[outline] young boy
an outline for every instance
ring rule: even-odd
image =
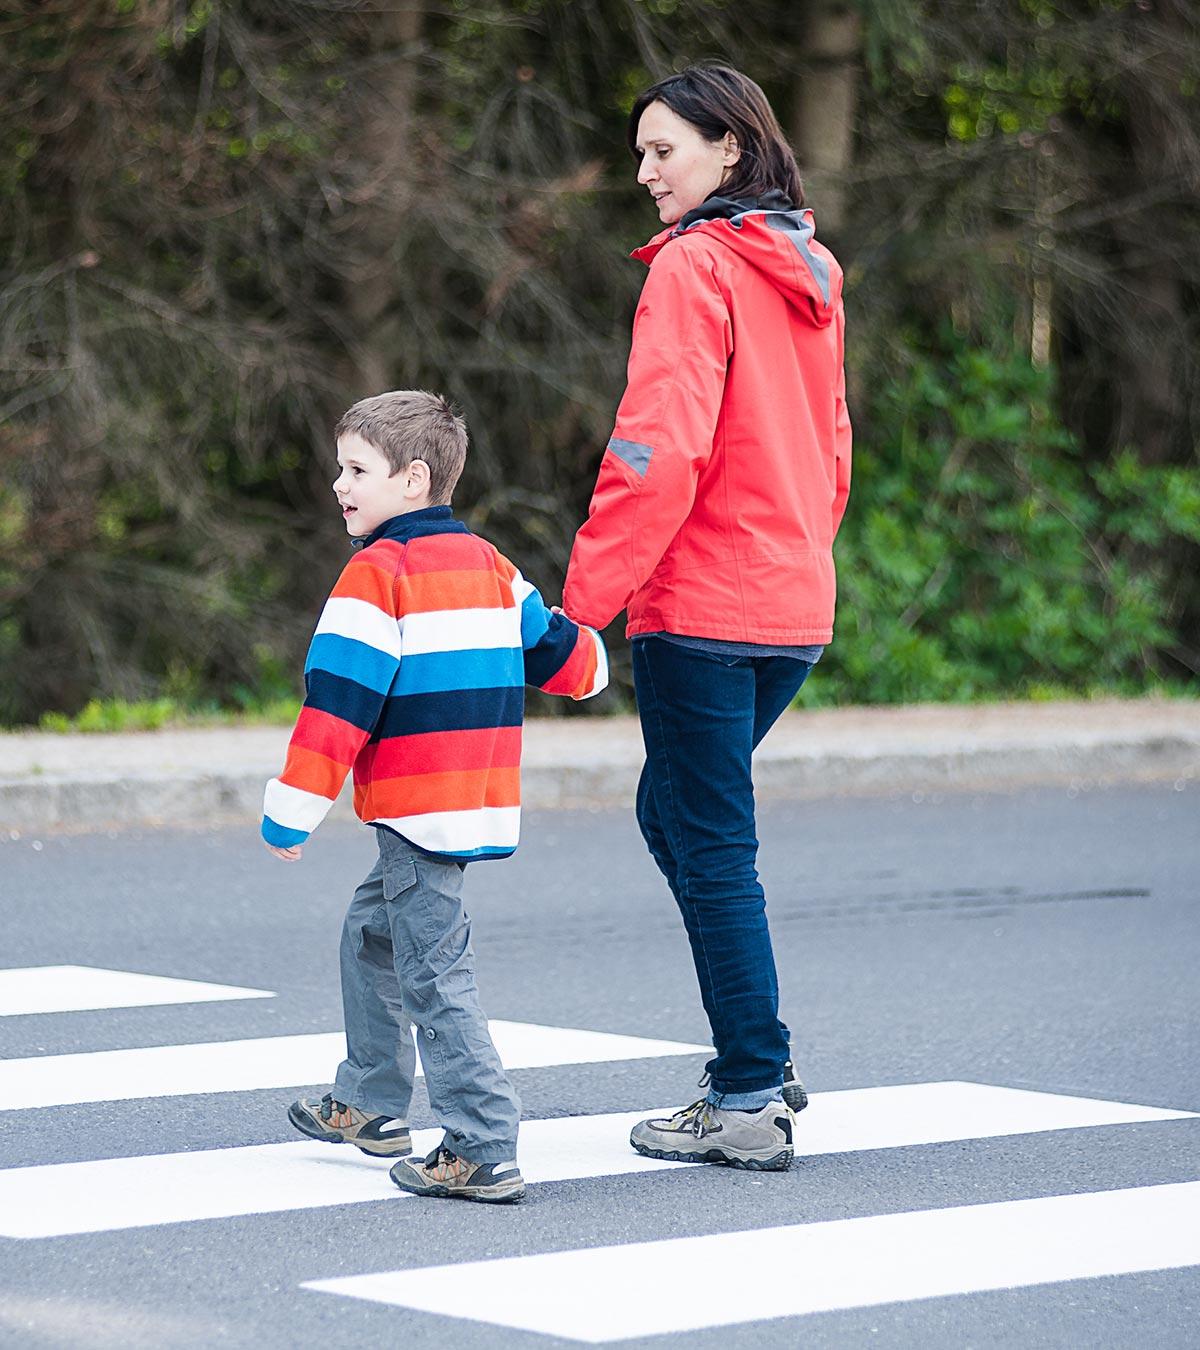
[[[288,1118],[305,1135],[400,1159],[390,1172],[398,1187],[417,1194],[492,1202],[519,1201],[525,1186],[515,1160],[520,1102],[495,1050],[477,997],[470,923],[461,899],[465,863],[510,855],[518,844],[521,732],[525,683],[577,699],[591,697],[608,683],[607,659],[599,635],[546,608],[539,594],[497,550],[453,518],[449,502],[465,461],[468,430],[443,398],[421,391],[398,391],[359,401],[343,416],[336,430],[339,475],[333,485],[349,533],[361,547],[342,572],[320,617],[306,663],[306,695],[282,772],[266,788],[261,836],[280,859],[296,861],[353,767],[355,810],[377,833],[380,859],[354,894],[341,934],[341,978],[348,1053],[323,1099],[293,1102]],[[415,1076],[414,1027],[431,1105],[445,1134],[428,1158],[412,1160],[407,1118]]]

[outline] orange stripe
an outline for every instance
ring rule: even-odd
[[[281,781],[291,786],[331,799],[336,798],[346,777],[347,767],[326,756],[293,744],[289,749],[284,769],[280,776]]]
[[[429,571],[400,577],[397,589],[398,605],[402,613],[475,608],[513,607],[514,603],[511,587],[501,580],[493,570],[470,570]]]
[[[369,809],[373,817],[392,817],[439,812],[478,809],[485,807],[509,807],[520,805],[520,770],[515,767],[485,770],[430,773],[387,779],[374,779],[369,786]]]
[[[331,597],[359,599],[373,604],[388,613],[393,613],[392,595],[394,578],[392,570],[377,565],[367,553],[354,559],[346,566],[331,592]]]

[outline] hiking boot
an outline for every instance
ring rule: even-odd
[[[406,1121],[383,1115],[371,1115],[337,1100],[328,1092],[321,1100],[299,1099],[288,1108],[288,1118],[299,1131],[312,1138],[331,1143],[350,1142],[368,1155],[399,1157],[411,1153],[411,1137]]]
[[[460,1158],[444,1146],[439,1146],[424,1159],[407,1159],[391,1167],[390,1176],[399,1189],[418,1195],[442,1198],[459,1198],[488,1203],[510,1203],[519,1201],[525,1196],[525,1183],[514,1161],[479,1164]]]
[[[808,1104],[808,1098],[806,1090],[802,1082],[796,1078],[793,1062],[789,1059],[785,1064],[781,1094],[784,1101],[794,1114],[803,1110]]]
[[[783,1102],[771,1103],[755,1113],[719,1108],[702,1099],[668,1118],[653,1118],[639,1122],[631,1132],[630,1143],[639,1154],[671,1161],[723,1164],[750,1170],[788,1170],[793,1158],[793,1114]]]

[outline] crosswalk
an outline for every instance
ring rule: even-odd
[[[594,1344],[769,1319],[1200,1264],[1200,1180],[1178,1183],[753,1228],[744,1209],[726,1233],[655,1235],[648,1241],[492,1256],[488,1260],[348,1274],[296,1281],[306,1298],[349,1299],[474,1322]],[[279,1214],[350,1205],[395,1205],[412,1200],[389,1183],[387,1161],[299,1138],[281,1142],[27,1165],[0,1169],[0,1240],[32,1242]],[[800,1121],[797,1153],[809,1157],[1197,1119],[1190,1111],[961,1081],[939,1081],[816,1093]],[[0,1130],[7,1111],[316,1085],[327,1082],[345,1047],[341,1032],[331,1032],[0,1059]],[[271,991],[147,974],[60,966],[0,971],[0,1016],[272,997]],[[524,1121],[519,1162],[534,1195],[547,1184],[692,1170],[689,1165],[645,1158],[628,1149],[628,1130],[636,1120],[677,1107],[649,1102],[641,1110]],[[707,1053],[702,1045],[586,1029],[494,1020],[490,1027],[503,1061],[512,1069],[627,1062]],[[413,1149],[428,1152],[441,1132],[417,1130]],[[752,1286],[757,1292],[751,1308],[738,1291]]]

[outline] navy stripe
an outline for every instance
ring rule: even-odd
[[[547,630],[537,644],[525,652],[525,682],[541,689],[560,672],[567,663],[575,649],[580,629],[563,615],[553,614]]]
[[[612,437],[606,447],[624,462],[640,476],[645,477],[654,449],[647,445]]]
[[[372,741],[414,734],[520,726],[523,720],[524,687],[517,687],[436,692],[387,697]]]
[[[306,705],[339,718],[367,732],[374,727],[380,710],[381,698],[379,694],[353,681],[323,670],[313,669],[306,676]]]

